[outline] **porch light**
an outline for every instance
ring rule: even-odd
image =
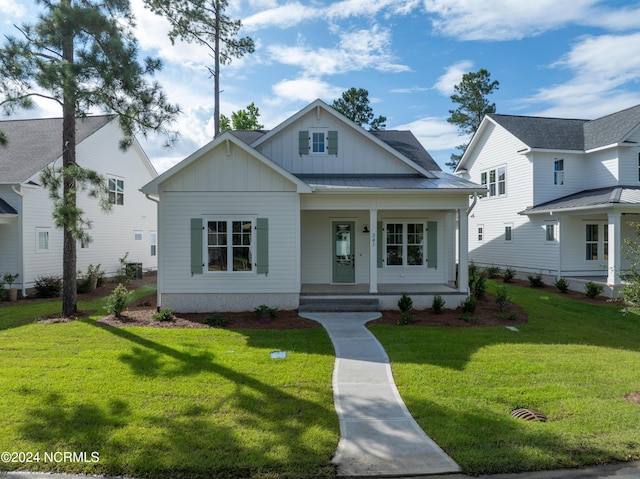
[[[364,233],[368,233],[370,232],[368,226],[369,225],[364,225],[362,232]]]

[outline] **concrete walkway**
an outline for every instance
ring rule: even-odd
[[[326,329],[334,345],[336,356],[333,378],[334,400],[340,423],[341,437],[333,462],[338,465],[338,476],[359,477],[393,476],[397,477],[440,474],[460,472],[460,468],[437,444],[426,435],[409,413],[397,390],[393,379],[387,354],[374,336],[364,325],[368,322],[379,317],[380,313],[305,313],[300,316],[317,321]]]

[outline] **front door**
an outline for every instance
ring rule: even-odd
[[[354,254],[355,238],[354,234],[355,222],[333,222],[333,283],[355,283],[355,273]]]

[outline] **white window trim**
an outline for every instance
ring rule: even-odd
[[[556,223],[545,223],[544,227],[545,237],[545,243],[548,244],[554,244],[556,241]],[[551,228],[551,239],[549,239],[549,228]]]
[[[150,256],[155,258],[158,254],[158,242],[157,231],[151,231],[149,232],[149,236]],[[155,252],[153,249],[155,246]]]
[[[122,197],[122,204],[118,204],[117,201],[111,202],[112,205],[117,206],[125,206],[126,183],[124,177],[120,177],[113,175],[108,175],[107,180],[107,187],[109,197],[113,193],[117,196],[119,193]],[[117,182],[120,181],[122,182],[122,191],[120,194],[117,190],[111,190],[109,187],[110,180],[116,180],[116,189],[117,187]]]
[[[133,237],[134,241],[143,241],[144,239],[143,231],[141,230],[134,230],[133,233]],[[139,235],[139,238],[136,237]]]
[[[309,156],[328,156],[328,134],[329,128],[309,128]],[[314,134],[323,133],[323,138],[324,152],[313,152],[313,146],[314,142],[313,141]]]
[[[35,247],[36,253],[48,253],[51,251],[51,247],[50,243],[51,239],[50,228],[36,227],[35,242]],[[46,233],[47,241],[46,240],[47,246],[46,248],[40,248],[40,233]]]
[[[416,220],[389,220],[384,222],[383,264],[383,267],[396,268],[409,268],[413,269],[418,268],[423,268],[427,269],[427,232],[426,230],[428,221],[426,220],[414,219]],[[402,237],[403,257],[402,264],[395,264],[389,265],[387,261],[387,241],[388,225],[391,224],[401,224],[403,227]],[[421,265],[411,265],[407,264],[408,258],[408,249],[409,245],[408,240],[408,224],[422,224],[423,232],[422,250],[423,262]],[[416,244],[412,244],[413,247]]]
[[[504,237],[503,235],[504,242],[510,243],[514,241],[514,227],[513,223],[505,223],[504,226]],[[510,237],[511,238],[507,239],[507,228],[511,229],[510,230]]]
[[[508,196],[507,176],[508,178],[507,164],[502,165],[499,165],[480,172],[480,183],[487,188],[486,194],[485,198],[500,198]],[[500,181],[499,176],[500,170],[504,170],[504,181]],[[504,184],[504,192],[500,194],[500,185]],[[494,186],[494,194],[491,194],[491,187]],[[494,181],[491,181],[492,173]],[[482,182],[484,178],[485,182]]]
[[[203,230],[204,238],[203,245],[204,249],[203,254],[203,258],[205,258],[205,265],[203,273],[207,275],[257,275],[255,264],[256,260],[257,237],[256,232],[257,216],[238,215],[208,216],[203,217]],[[229,268],[229,257],[233,263],[232,223],[241,221],[246,222],[251,222],[251,244],[249,245],[251,262],[249,263],[252,269],[245,271],[234,271],[229,269],[221,271],[213,271],[209,270],[209,265],[208,222],[227,222],[227,268]]]
[[[553,165],[553,182],[554,186],[564,186],[565,182],[565,173],[564,162],[565,164],[564,158],[554,158]],[[556,169],[556,165],[560,162],[562,162],[562,169],[560,170]]]

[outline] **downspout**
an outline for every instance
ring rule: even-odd
[[[13,184],[12,189],[14,193],[20,197],[20,203],[19,228],[18,235],[19,239],[18,243],[19,247],[19,252],[18,256],[19,262],[19,270],[18,272],[20,275],[22,285],[21,294],[23,298],[27,298],[26,289],[26,279],[24,273],[24,240],[23,236],[24,208],[24,197],[22,192],[17,189]]]
[[[466,213],[468,217],[474,208],[478,200],[478,196],[477,192],[474,192],[473,196],[473,200],[471,205],[466,209]]]

